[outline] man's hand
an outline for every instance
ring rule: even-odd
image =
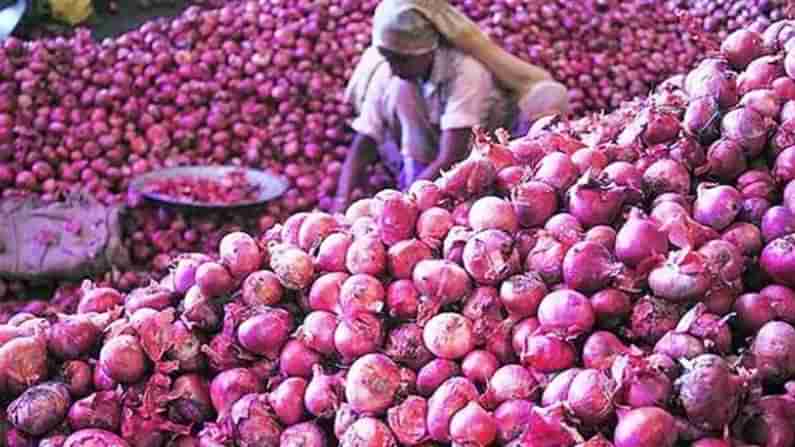
[[[443,131],[441,137],[439,154],[434,162],[433,162],[414,180],[428,180],[432,181],[439,177],[441,172],[449,169],[456,163],[466,158],[469,154],[471,136],[472,132],[472,128],[461,128],[459,129],[452,129]]]
[[[350,150],[347,155],[341,172],[336,195],[332,208],[332,213],[343,212],[349,204],[352,193],[361,180],[367,166],[377,161],[378,155],[376,141],[371,137],[361,134],[357,134]]]

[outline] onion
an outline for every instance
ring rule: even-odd
[[[576,352],[573,345],[560,337],[551,335],[533,335],[527,338],[520,354],[520,358],[523,365],[534,370],[544,373],[558,372],[572,367],[575,363],[576,359]]]
[[[729,365],[720,357],[709,354],[705,354],[694,359],[688,369],[677,382],[679,397],[689,421],[697,427],[709,432],[717,431],[728,425],[736,417],[738,410],[742,385],[740,378],[731,374]]]
[[[278,444],[283,447],[321,447],[326,445],[326,435],[322,429],[314,422],[305,422],[287,427],[282,433]]]
[[[342,286],[350,276],[346,273],[338,272],[321,275],[315,280],[310,289],[308,297],[308,302],[310,309],[314,310],[331,312],[336,314],[340,313],[339,296]]]
[[[757,374],[761,380],[771,383],[782,383],[792,378],[795,373],[792,368],[795,363],[795,328],[788,323],[777,321],[771,321],[762,326],[756,336],[751,347],[754,364],[757,369]]]
[[[344,433],[340,438],[340,447],[357,447],[361,445],[365,445],[371,447],[390,447],[396,444],[394,436],[387,425],[377,419],[370,417],[363,417],[352,424]]]
[[[299,290],[308,287],[314,274],[314,267],[312,259],[307,253],[297,248],[286,245],[277,245],[269,247],[271,255],[270,265],[283,287],[293,290]]]
[[[616,384],[604,373],[595,369],[587,369],[578,373],[572,381],[568,393],[568,405],[575,416],[585,424],[592,426],[604,423],[612,416],[614,409],[612,399]]]
[[[417,391],[424,396],[429,396],[445,382],[450,378],[459,375],[460,371],[460,367],[456,362],[449,360],[437,358],[428,363],[419,370],[417,377]]]
[[[738,69],[743,69],[752,61],[765,54],[766,49],[763,43],[761,35],[753,31],[746,29],[740,29],[728,35],[721,45],[721,52],[734,67]]]
[[[395,363],[386,356],[378,354],[368,354],[357,359],[347,373],[345,391],[345,398],[354,411],[378,414],[385,412],[391,404],[399,384],[399,369]]]
[[[475,401],[478,396],[478,391],[472,383],[465,378],[455,377],[446,381],[438,388],[435,391],[428,401],[427,429],[431,439],[440,442],[450,442],[450,424],[455,414],[463,408],[471,401]]]
[[[207,262],[200,265],[196,271],[196,283],[201,294],[209,298],[217,298],[231,291],[234,286],[234,280],[227,268],[220,264],[215,262]]]
[[[533,400],[538,392],[538,385],[534,377],[527,369],[520,365],[514,364],[503,366],[495,371],[488,381],[488,387],[486,393],[482,396],[482,400],[492,407],[496,407],[504,402],[517,399],[524,400]]]
[[[584,293],[591,293],[606,287],[618,272],[620,268],[615,262],[607,248],[598,243],[585,241],[573,245],[567,252],[563,262],[563,278],[566,285],[571,288]]]
[[[654,163],[646,169],[643,175],[643,180],[644,190],[648,193],[656,196],[663,193],[669,192],[685,194],[689,194],[691,183],[690,176],[686,169],[681,163],[668,159],[663,159]]]
[[[298,424],[304,417],[305,410],[304,403],[304,398],[308,383],[306,379],[298,377],[292,377],[284,380],[268,394],[268,400],[280,422],[286,426]]]
[[[500,299],[507,312],[517,318],[522,318],[536,315],[539,304],[548,291],[546,286],[538,275],[532,274],[526,274],[524,275],[515,275],[502,282],[499,292]]]
[[[698,186],[698,195],[694,204],[693,218],[698,222],[716,229],[721,230],[729,226],[739,214],[741,197],[739,192],[735,189],[729,186],[725,186],[703,183]]]
[[[560,152],[552,152],[542,158],[536,166],[534,171],[533,180],[545,183],[559,192],[565,191],[576,182],[576,177],[578,173],[577,168],[574,164],[569,156]]]
[[[416,180],[409,188],[408,195],[416,204],[419,211],[422,212],[433,207],[438,206],[441,199],[442,198],[440,188],[434,183],[427,180]]]
[[[391,246],[398,242],[409,238],[413,235],[419,212],[415,202],[414,202],[400,192],[391,190],[384,190],[375,195],[371,204],[371,210],[374,216],[377,216],[377,220],[379,228],[379,234],[384,244]]]
[[[455,413],[450,422],[450,437],[455,444],[466,445],[490,445],[496,439],[497,431],[497,424],[492,414],[485,411],[480,405],[475,402],[470,402],[463,408]]]
[[[502,403],[494,412],[494,416],[497,426],[497,438],[500,443],[506,444],[519,437],[528,425],[533,405],[530,401],[522,400],[512,400]]]
[[[476,233],[466,244],[462,256],[464,266],[473,279],[480,284],[489,285],[495,285],[519,270],[519,259],[518,252],[514,249],[513,239],[509,234],[503,231],[493,229],[489,229]]]
[[[281,351],[279,358],[279,367],[282,374],[288,377],[301,377],[307,379],[311,378],[313,372],[312,367],[320,361],[320,355],[306,346],[305,344],[298,340],[291,340],[286,343]]]
[[[293,326],[292,316],[286,310],[273,308],[263,308],[255,315],[242,322],[237,329],[237,339],[241,346],[248,351],[258,355],[273,358],[277,357],[278,353],[287,341]]]
[[[57,426],[64,418],[71,403],[71,399],[68,390],[63,384],[51,382],[31,387],[9,404],[7,409],[8,419],[16,428],[30,435],[41,436]]]
[[[678,302],[695,299],[704,295],[709,289],[712,282],[705,257],[698,252],[686,250],[671,253],[663,265],[652,270],[648,278],[649,285],[656,296]]]
[[[232,276],[237,278],[241,278],[259,269],[263,260],[262,254],[255,240],[247,234],[242,232],[234,232],[226,235],[221,241],[219,249],[221,263],[226,266]]]
[[[608,369],[614,362],[615,358],[622,354],[626,354],[629,350],[613,333],[604,331],[597,331],[590,335],[583,346],[582,351],[582,358],[583,364],[586,368],[603,369]]]
[[[428,405],[426,399],[416,396],[410,396],[399,405],[391,408],[387,411],[387,418],[389,426],[398,441],[405,445],[419,445],[427,436],[426,422]]]
[[[511,192],[511,201],[513,205],[518,222],[523,227],[528,228],[538,226],[547,221],[558,209],[558,199],[555,190],[550,186],[544,183],[537,181],[528,181],[518,184]]]
[[[411,280],[399,280],[391,283],[388,287],[386,293],[386,301],[389,315],[395,318],[404,319],[416,318],[420,302],[420,298],[419,293]]]
[[[434,357],[428,349],[423,343],[423,329],[415,323],[405,323],[392,329],[388,335],[384,353],[394,360],[414,370],[418,370],[431,361]]]
[[[669,413],[662,409],[654,407],[644,407],[631,410],[619,418],[619,422],[615,429],[614,440],[616,447],[650,447],[654,446],[667,447],[673,447],[677,439],[677,432],[671,429],[674,423],[674,419]]]
[[[525,263],[526,270],[535,272],[549,285],[553,285],[558,283],[562,280],[563,274],[562,264],[569,247],[565,244],[557,239],[547,232],[541,232],[535,245],[528,254]]]
[[[453,216],[450,212],[442,208],[436,207],[431,207],[421,213],[417,221],[416,228],[417,238],[431,248],[437,250],[442,246],[443,241],[454,224]]]
[[[260,270],[249,274],[243,282],[241,288],[243,301],[250,306],[255,306],[260,305],[271,306],[277,304],[281,299],[283,293],[283,289],[278,278],[273,272],[265,270]]]
[[[346,266],[349,272],[353,274],[364,274],[377,275],[386,270],[387,264],[387,256],[386,249],[381,241],[374,237],[370,236],[354,240],[348,250],[346,257]]]
[[[515,233],[518,229],[518,220],[517,215],[511,203],[494,196],[488,196],[475,201],[469,212],[469,224],[472,229],[477,232],[485,230],[500,230],[510,234]]]
[[[324,238],[320,244],[315,255],[315,266],[319,271],[330,272],[347,272],[345,263],[348,250],[353,242],[353,236],[348,233],[332,233]]]
[[[148,359],[139,341],[136,337],[129,335],[122,335],[112,338],[105,343],[100,352],[99,360],[101,368],[106,372],[111,379],[123,383],[132,383],[136,382],[142,378],[148,369]]]
[[[568,289],[561,289],[548,294],[541,302],[538,309],[538,318],[543,329],[574,335],[590,332],[595,322],[595,316],[589,300],[579,292]]]
[[[793,250],[795,247],[795,235],[788,235],[774,240],[766,245],[761,254],[759,261],[760,265],[765,273],[769,275],[778,283],[791,287],[795,287],[795,253]]]
[[[212,381],[210,385],[210,395],[213,406],[219,415],[226,415],[232,408],[235,403],[242,397],[252,393],[258,393],[261,389],[261,385],[258,379],[250,370],[242,368],[234,368],[219,373]]]
[[[454,360],[463,357],[474,349],[475,343],[472,322],[467,318],[461,315],[453,313],[442,313],[435,316],[428,321],[423,330],[423,339],[428,350],[438,357]]]
[[[314,311],[306,315],[302,324],[299,328],[296,336],[300,340],[308,347],[313,350],[325,355],[331,355],[335,353],[334,338],[334,333],[337,327],[337,318],[333,313],[321,310],[319,311]]]
[[[334,342],[336,351],[340,356],[343,363],[350,364],[362,355],[372,353],[377,351],[383,343],[383,325],[382,320],[375,316],[370,314],[362,314],[351,321],[341,320],[334,334]]]
[[[312,415],[319,418],[329,418],[333,416],[340,404],[343,385],[344,381],[340,375],[326,375],[318,364],[313,369],[313,376],[306,388],[304,394],[304,405],[307,411]]]
[[[625,193],[622,188],[611,185],[604,185],[597,179],[593,178],[587,172],[567,193],[567,205],[570,213],[584,226],[588,228],[598,225],[609,225],[616,219],[625,201]]]
[[[311,252],[320,245],[325,238],[334,233],[337,229],[337,222],[335,218],[327,213],[318,212],[314,212],[307,215],[303,220],[299,228],[297,237],[298,247],[307,252]]]
[[[385,304],[385,291],[383,286],[377,278],[367,274],[354,274],[345,280],[340,289],[339,296],[339,304],[344,316],[348,318],[354,318],[363,313],[379,313],[383,311]]]
[[[433,253],[430,246],[425,242],[423,240],[411,239],[398,242],[390,247],[387,253],[389,271],[394,278],[399,279],[410,279],[413,271],[416,264],[423,260],[432,258]],[[422,214],[424,216],[436,208],[432,208]],[[433,243],[441,244],[440,240]],[[423,237],[422,233],[418,233],[420,237]]]

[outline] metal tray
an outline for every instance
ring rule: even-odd
[[[286,179],[273,173],[247,168],[232,166],[185,166],[157,170],[135,177],[131,182],[129,188],[149,200],[164,205],[168,205],[183,208],[210,209],[227,209],[253,207],[264,204],[281,196],[288,189],[288,183]],[[174,178],[190,177],[217,181],[221,181],[229,172],[244,172],[249,183],[260,188],[256,199],[227,204],[221,204],[184,200],[166,195],[147,191],[147,185],[153,181],[159,181]]]

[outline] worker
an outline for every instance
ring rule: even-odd
[[[359,113],[351,125],[356,133],[342,170],[333,209],[339,213],[348,206],[353,191],[362,181],[367,167],[380,159],[398,180],[399,188],[405,190],[415,181],[421,179],[434,180],[441,173],[468,156],[472,129],[477,126],[491,130],[503,128],[519,133],[538,117],[566,112],[568,103],[565,86],[552,80],[550,74],[507,53],[495,44],[466,16],[444,0],[383,0],[376,9],[373,21],[372,45],[363,55],[348,85],[345,95]]]

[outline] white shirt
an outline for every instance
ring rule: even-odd
[[[438,133],[445,130],[473,127],[479,125],[491,129],[508,126],[511,113],[507,94],[495,82],[492,75],[485,66],[474,58],[454,48],[443,46],[437,50],[429,78],[418,86],[426,104],[427,119]],[[390,139],[392,114],[387,99],[393,74],[385,62],[374,75],[360,114],[351,125],[356,132],[369,136],[381,144]]]

